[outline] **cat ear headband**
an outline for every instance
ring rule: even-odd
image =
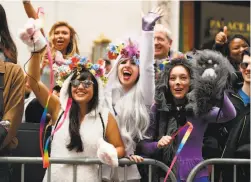
[[[139,64],[139,59],[140,53],[138,45],[138,43],[134,42],[129,38],[129,39],[122,43],[118,44],[114,44],[112,43],[107,47],[108,51],[107,55],[110,60],[114,60],[117,59],[118,56],[121,55],[120,59],[132,59],[138,66]]]

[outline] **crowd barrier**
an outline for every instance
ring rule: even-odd
[[[7,162],[12,163],[13,169],[13,178],[11,182],[38,182],[42,181],[45,171],[42,167],[42,158],[37,156],[41,156],[39,148],[39,124],[35,123],[22,123],[19,129],[17,136],[19,140],[19,144],[17,149],[13,150],[12,157],[0,157],[0,163]],[[251,159],[209,159],[203,161],[193,168],[188,177],[186,182],[192,182],[196,175],[202,168],[212,164],[211,182],[214,182],[214,164],[224,164],[228,165],[232,164],[234,169],[233,178],[236,182],[236,165],[243,164],[251,164]],[[101,162],[97,159],[90,159],[86,158],[80,159],[50,158],[51,165],[56,163],[61,164],[72,164],[75,173],[77,163],[78,164],[85,164],[83,165],[97,164],[101,165]],[[152,166],[157,166],[166,172],[167,172],[168,168],[164,163],[151,159],[146,159],[139,165],[149,165],[149,182],[152,178]],[[134,163],[126,159],[120,159],[119,163],[123,165],[130,165]],[[174,174],[172,173],[169,175],[172,182],[176,182],[177,181]],[[125,182],[127,174],[126,167],[125,166]],[[50,173],[47,174],[50,175]]]
[[[11,182],[41,182],[45,173],[45,169],[42,168],[42,162],[39,146],[39,127],[40,127],[39,123],[22,123],[19,128],[17,135],[19,142],[18,146],[12,153],[12,157],[0,157],[0,162],[7,162],[12,163],[13,170],[12,174],[13,178],[12,178]],[[88,165],[89,164],[101,164],[100,160],[94,159],[77,159],[79,160],[71,159],[56,159],[50,158],[51,163],[57,163],[84,164]],[[155,160],[151,159],[145,159],[142,165],[149,165],[149,180],[152,176],[152,166],[157,166],[166,172],[168,168],[165,164]],[[129,165],[134,163],[126,159],[120,159],[119,162],[121,164]],[[172,182],[176,182],[175,174],[171,173],[170,178]]]
[[[251,164],[251,160],[249,159],[240,159],[224,158],[226,159],[218,158],[220,159],[216,158],[215,159],[211,159],[205,160],[196,165],[192,170],[189,175],[187,179],[187,182],[193,182],[194,179],[197,173],[203,168],[209,165],[212,165],[211,180],[211,182],[214,182],[214,165],[218,164],[223,165],[233,165],[233,181],[236,182],[236,170],[237,166],[235,165],[245,164],[249,165]],[[231,175],[230,173],[229,175]]]
[[[76,173],[77,175],[77,165],[85,165],[98,164],[100,168],[101,169],[102,168],[102,164],[100,160],[99,159],[91,158],[72,159],[62,158],[50,158],[50,164],[68,164],[73,166],[73,178],[72,182],[77,182]],[[26,182],[25,178],[25,165],[32,164],[39,164],[42,169],[42,158],[40,157],[0,157],[0,163],[19,164],[21,164],[21,177],[20,181],[22,182]],[[152,166],[156,166],[167,172],[168,168],[165,164],[159,161],[145,158],[143,162],[139,163],[139,165],[149,165],[148,171],[149,173],[149,182],[153,181],[152,180]],[[127,166],[136,163],[124,158],[119,160],[119,164],[125,166],[124,169],[124,182],[127,182]],[[47,176],[48,174],[47,182],[51,182],[51,169],[49,165]],[[170,176],[170,178],[172,182],[176,182],[177,181],[174,174],[171,171]],[[100,182],[102,182],[102,171],[103,170],[99,170],[99,176]],[[32,172],[36,173],[36,170]]]

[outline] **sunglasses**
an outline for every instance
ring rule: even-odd
[[[78,80],[72,80],[71,83],[72,87],[77,88],[81,83],[84,88],[88,88],[93,84],[95,84],[90,80],[86,80],[82,81]]]
[[[242,69],[247,69],[247,67],[251,64],[246,62],[242,62],[241,61],[240,66]]]

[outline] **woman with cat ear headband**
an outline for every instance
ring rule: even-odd
[[[193,125],[193,129],[186,143],[178,156],[175,168],[178,181],[185,182],[188,175],[194,166],[203,160],[202,153],[203,136],[209,122],[225,122],[235,118],[236,112],[233,105],[226,95],[223,96],[223,103],[221,108],[216,107],[217,103],[209,101],[210,99],[214,101],[218,99],[218,96],[222,97],[227,79],[224,72],[231,72],[228,68],[226,58],[215,52],[207,50],[197,52],[191,61],[184,58],[179,58],[173,59],[170,63],[166,64],[165,69],[162,73],[160,78],[156,84],[156,91],[155,98],[156,104],[152,107],[150,116],[151,120],[151,124],[147,134],[152,140],[146,140],[141,142],[138,146],[138,151],[149,157],[153,157],[165,163],[169,166],[175,154],[178,145],[187,130],[183,128],[176,138],[170,137],[176,132],[179,127],[184,125],[188,121]],[[209,182],[207,169],[203,169],[196,177],[195,182]],[[220,86],[216,87],[214,86],[220,82]],[[222,92],[218,95],[214,95],[216,92]]]
[[[142,33],[141,42],[139,43],[131,38],[129,38],[121,44],[117,45],[109,45],[109,54],[113,53],[117,55],[114,66],[113,67],[108,75],[108,82],[105,89],[105,97],[107,106],[117,119],[126,150],[126,156],[131,160],[137,162],[144,161],[141,156],[134,155],[135,153],[137,143],[145,137],[145,132],[149,125],[149,119],[148,110],[153,102],[155,85],[154,78],[154,40],[153,36],[154,32],[154,26],[156,22],[161,16],[161,9],[157,7],[154,11],[147,13],[142,19]],[[113,180],[118,181],[124,181],[124,167],[119,167],[114,169],[103,167],[103,179],[107,181]],[[139,173],[136,165],[127,166],[127,181],[139,181],[141,177]]]

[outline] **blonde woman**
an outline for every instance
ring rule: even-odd
[[[74,28],[66,22],[62,21],[57,21],[51,28],[49,32],[49,41],[51,49],[52,54],[52,58],[55,59],[56,53],[58,51],[61,53],[64,59],[67,59],[74,56],[74,54],[79,54],[79,52],[77,40],[77,34]],[[41,74],[43,74],[42,79],[41,77],[42,82],[49,86],[49,74],[48,61],[47,53],[46,51],[42,52],[43,56],[41,63]],[[35,10],[30,1],[23,1],[24,8],[28,17],[31,18],[38,19],[38,16]],[[42,29],[41,32],[44,34]]]

